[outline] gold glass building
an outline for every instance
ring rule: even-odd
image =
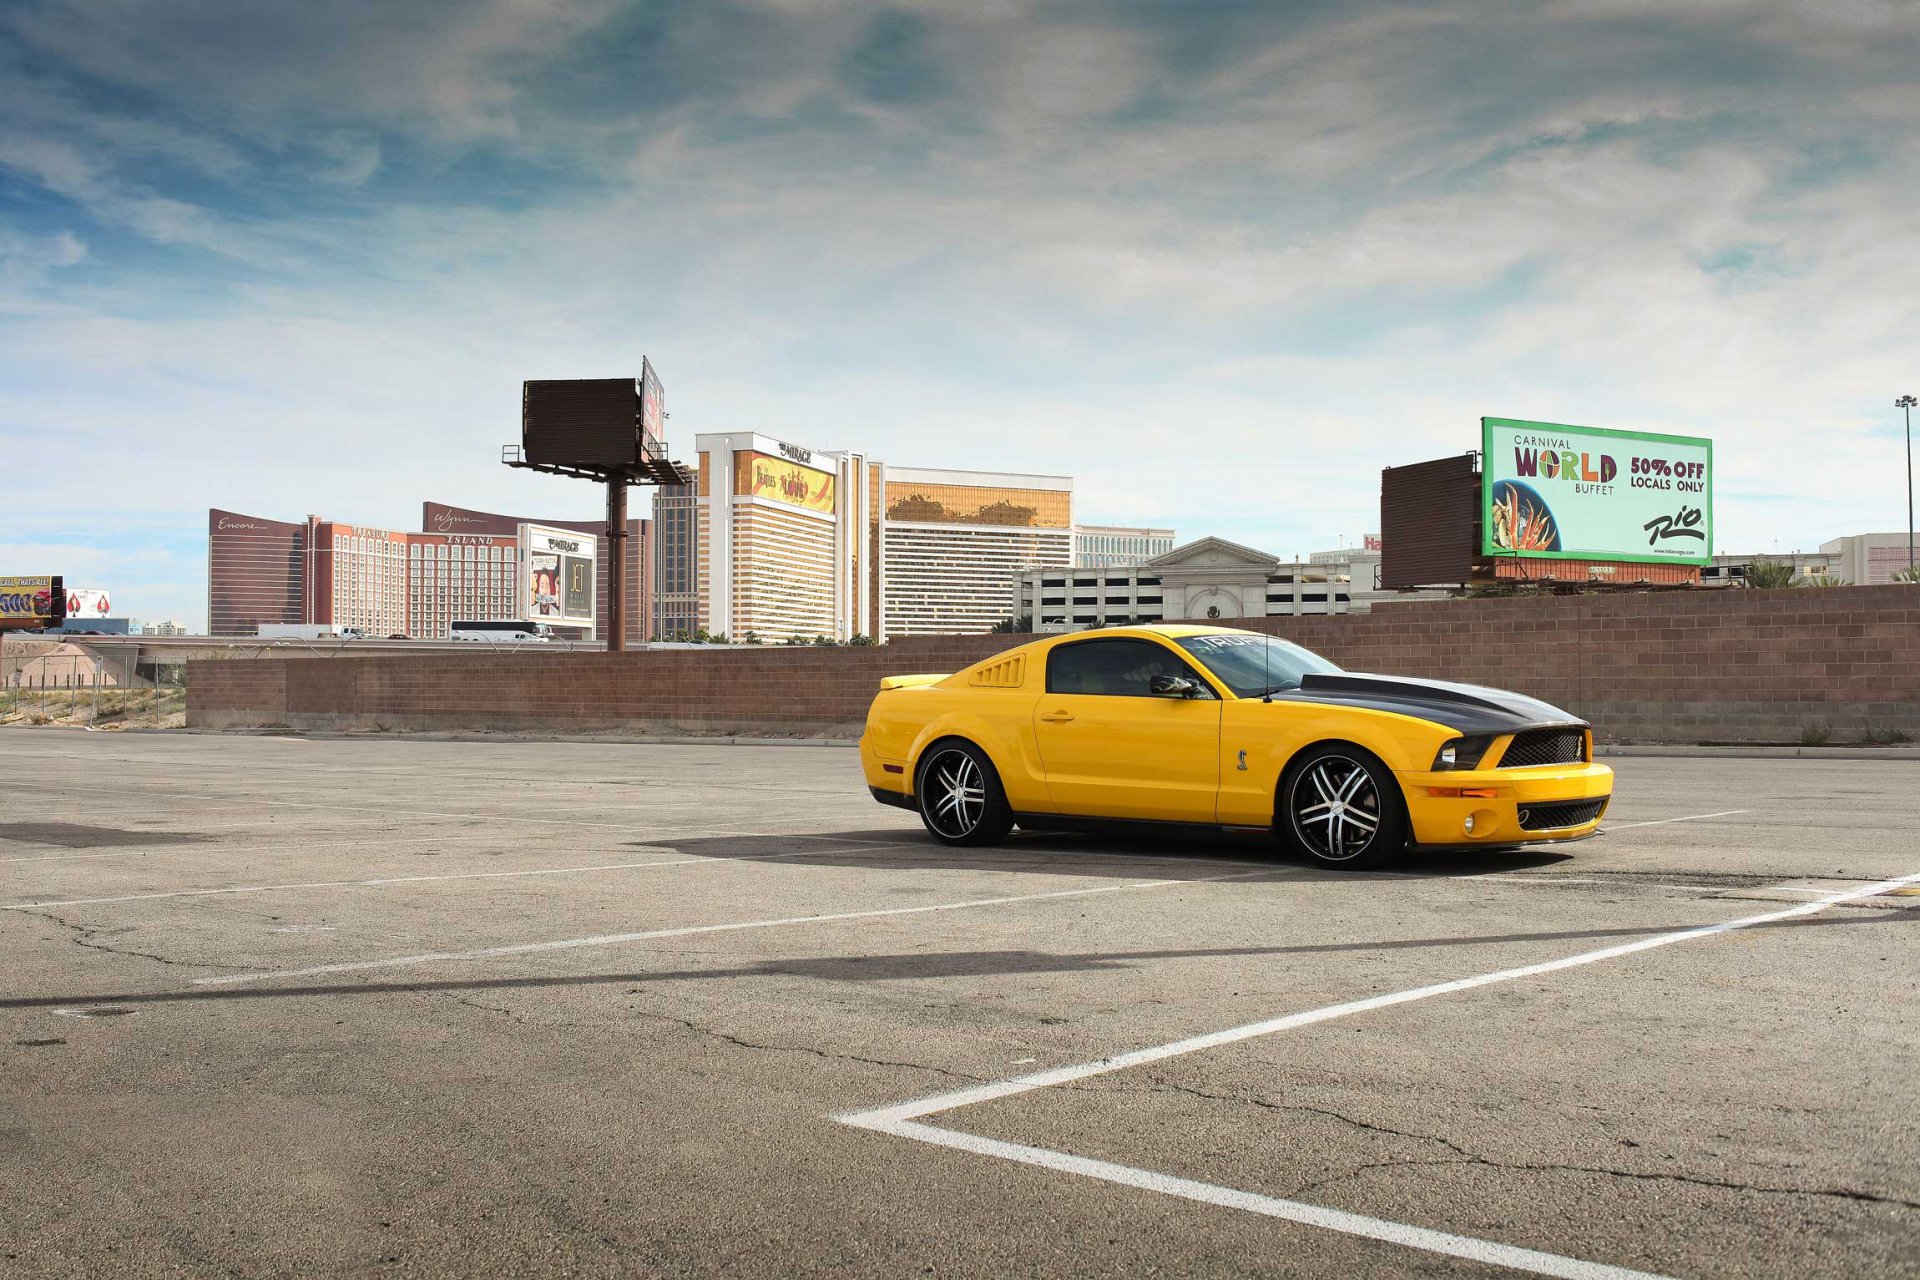
[[[985,632],[1006,616],[1006,585],[1025,569],[1070,565],[1074,548],[1071,480],[1067,477],[888,467],[877,466],[881,513],[876,529],[878,578],[876,634],[883,638],[904,635]]]

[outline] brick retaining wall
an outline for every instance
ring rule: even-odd
[[[1384,671],[1494,685],[1531,694],[1581,714],[1608,740],[1674,742],[1797,742],[1806,727],[1828,725],[1836,742],[1857,741],[1867,728],[1900,730],[1920,740],[1920,588],[1897,586],[1445,600],[1393,604],[1366,616],[1259,620],[1250,625],[1291,638],[1354,670]]]
[[[1868,728],[1920,735],[1920,588],[1857,587],[1389,603],[1370,614],[1257,620],[1249,624],[1303,643],[1350,669],[1447,678],[1526,691],[1584,716],[1610,741],[1795,742],[1809,726],[1828,725],[1835,743],[1858,740]],[[876,648],[788,648],[652,651],[618,655],[519,651],[192,662],[189,669],[189,726],[208,728],[285,726],[300,729],[476,730],[844,736],[855,734],[881,675],[955,670],[1027,637],[970,636],[909,639]]]
[[[1029,636],[963,636],[913,639],[871,649],[815,646],[637,651],[625,654],[487,650],[463,653],[190,662],[188,727],[221,728],[281,726],[306,729],[474,730],[855,736],[881,676],[958,670]]]

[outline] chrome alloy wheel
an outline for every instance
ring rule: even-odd
[[[973,833],[982,821],[986,805],[986,784],[980,766],[970,754],[956,750],[942,753],[929,764],[923,776],[921,803],[923,818],[941,834],[951,839],[961,839]]]
[[[1313,762],[1292,788],[1292,814],[1296,835],[1319,857],[1327,861],[1347,861],[1364,854],[1372,844],[1381,822],[1381,801],[1369,770],[1359,761],[1331,754]]]

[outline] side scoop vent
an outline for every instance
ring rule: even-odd
[[[973,687],[1000,688],[1018,688],[1024,684],[1026,655],[1012,655],[979,667],[970,676],[968,684]]]

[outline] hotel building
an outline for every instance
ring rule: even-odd
[[[254,635],[262,624],[295,624],[305,622],[313,519],[298,524],[215,509],[209,511],[208,542],[208,633],[212,635]]]
[[[1022,567],[1069,564],[1073,553],[1071,481],[1064,477],[890,467],[859,452],[815,450],[752,432],[697,435],[699,475],[695,529],[698,626],[740,641],[750,636],[770,643],[863,635],[882,641],[895,636],[986,631],[1004,615],[1005,583]]]
[[[868,570],[871,515],[867,461],[859,454],[816,451],[751,432],[696,435],[699,469],[695,551],[699,627],[737,640],[844,639],[862,631],[873,585]]]
[[[654,591],[651,608],[651,638],[664,640],[694,634],[702,625],[699,609],[698,541],[696,533],[700,492],[697,484],[661,486],[654,491],[652,533]]]
[[[1004,617],[1004,586],[1013,575],[1027,568],[1070,565],[1074,551],[1071,480],[1066,477],[948,470],[898,468],[877,465],[878,533],[877,637],[988,632]]]
[[[1209,536],[1137,565],[1103,570],[1078,564],[1070,569],[1030,570],[1013,576],[1012,613],[1038,632],[1054,632],[1131,623],[1190,621],[1230,623],[1240,618],[1366,612],[1378,601],[1444,597],[1445,591],[1385,592],[1379,588],[1379,550],[1357,549],[1314,553],[1307,562],[1286,562],[1269,553]]]
[[[1073,563],[1078,567],[1099,568],[1117,568],[1134,566],[1172,551],[1176,535],[1173,529],[1135,527],[1082,525],[1075,528],[1075,547]]]
[[[254,635],[264,623],[315,624],[360,628],[370,636],[406,635],[418,639],[447,639],[454,620],[525,618],[527,610],[521,596],[519,526],[532,523],[597,535],[602,527],[593,523],[525,519],[427,503],[423,512],[425,532],[404,532],[309,517],[299,524],[215,509],[209,512],[209,635]],[[650,598],[646,521],[630,524],[629,638],[644,639],[645,611],[639,603]],[[595,618],[603,627],[606,610],[605,538],[601,536]]]

